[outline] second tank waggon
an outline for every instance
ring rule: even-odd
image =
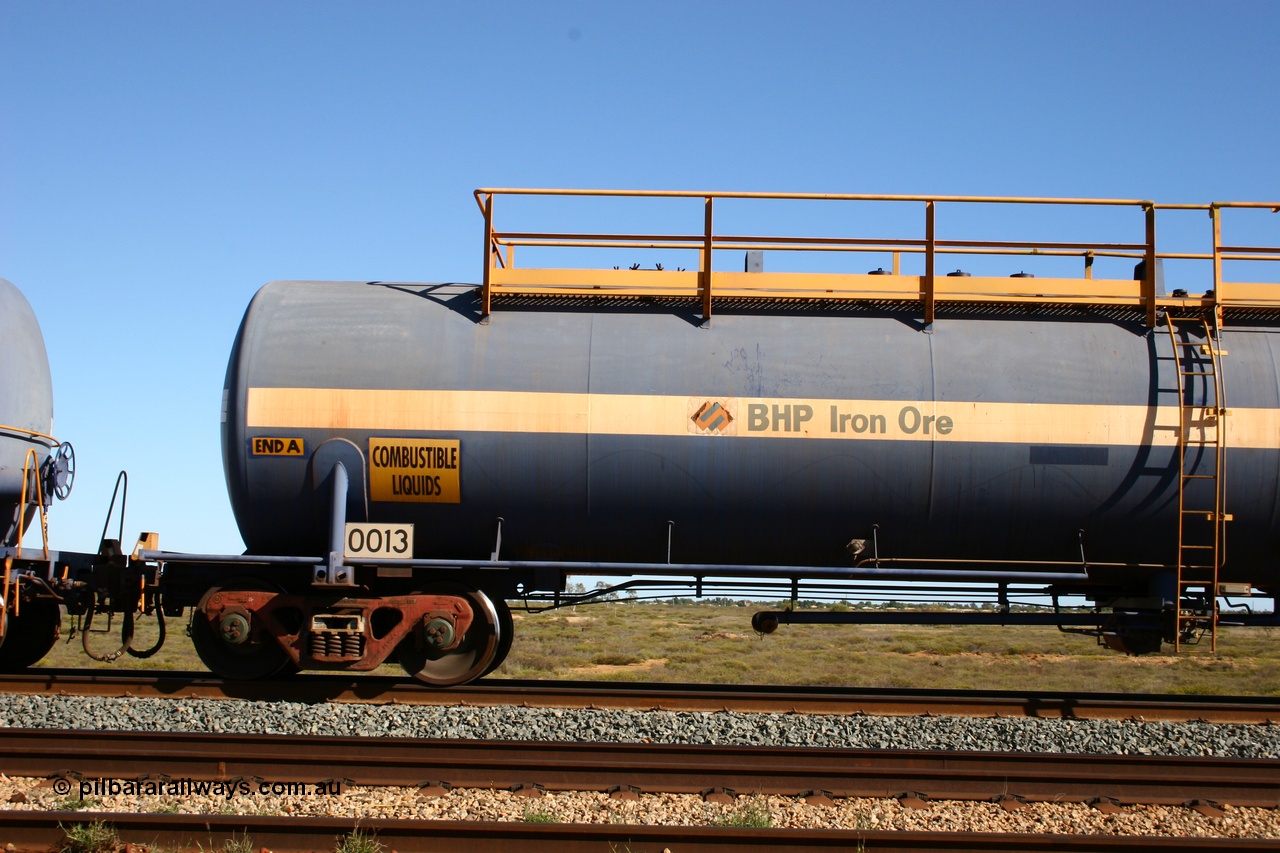
[[[53,399],[51,374],[42,334],[31,307],[20,291],[8,281],[0,279],[0,339],[4,348],[4,368],[0,373],[0,535],[0,544],[7,546],[15,545],[20,529],[31,523],[35,507],[34,492],[38,485],[33,474],[44,467],[50,455],[50,445],[58,445],[49,437],[53,427]],[[25,501],[23,495],[32,491],[33,501]]]
[[[74,474],[74,456],[70,446],[53,438],[53,395],[51,373],[41,329],[28,301],[12,283],[0,278],[0,344],[3,348],[3,367],[0,371],[0,556],[4,561],[5,576],[0,587],[0,671],[20,669],[35,663],[50,650],[60,634],[61,614],[56,596],[46,586],[52,567],[47,539],[26,555],[21,547],[27,531],[45,534],[47,509],[54,498],[68,497]],[[22,588],[21,579],[27,572],[29,559],[44,570],[35,575],[35,584]]]

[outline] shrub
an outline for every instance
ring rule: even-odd
[[[70,827],[60,827],[67,838],[59,849],[63,853],[114,853],[120,843],[118,834],[114,827],[99,820],[86,824],[75,824]]]

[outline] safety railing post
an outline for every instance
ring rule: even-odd
[[[1224,294],[1222,290],[1221,218],[1220,208],[1215,204],[1209,207],[1212,231],[1212,263],[1213,303],[1215,320],[1214,329],[1216,335],[1221,325],[1221,307],[1224,303]]]
[[[481,313],[482,321],[487,321],[491,311],[491,274],[494,250],[493,243],[493,193],[487,193],[484,200],[484,257],[483,274],[481,294],[482,298]]]
[[[925,206],[926,215],[925,234],[925,269],[923,279],[922,295],[924,311],[924,324],[926,329],[930,329],[934,323],[935,315],[935,298],[936,294],[935,281],[935,252],[936,244],[935,221],[936,210],[934,201],[926,201]]]
[[[1142,282],[1142,297],[1145,307],[1147,328],[1154,328],[1157,322],[1156,285],[1157,278],[1156,233],[1156,206],[1147,202],[1144,206],[1146,225],[1146,241],[1144,261],[1144,274]]]
[[[713,235],[713,196],[705,196],[704,237],[702,251],[700,283],[701,289],[702,312],[703,324],[709,324],[712,313],[712,257]]]

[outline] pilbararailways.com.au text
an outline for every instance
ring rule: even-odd
[[[207,781],[190,779],[148,780],[86,779],[78,780],[79,798],[114,796],[160,796],[183,797],[195,796],[222,797],[229,800],[237,796],[332,796],[341,794],[343,780],[326,780],[312,783],[297,781],[282,782],[243,778],[226,781]],[[54,783],[55,791],[61,794],[70,794],[71,783],[63,778]],[[58,782],[67,782],[65,791],[59,790]]]

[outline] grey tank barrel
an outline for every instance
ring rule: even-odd
[[[0,340],[3,344],[3,360],[0,371],[0,545],[16,545],[20,501],[22,497],[24,464],[30,471],[44,464],[55,442],[49,436],[53,428],[53,399],[51,375],[43,336],[32,308],[18,288],[6,280],[0,278]],[[33,499],[29,493],[27,507],[23,513],[25,523],[31,520]]]
[[[638,301],[602,307],[565,300],[503,310],[483,325],[474,285],[280,281],[263,286],[245,313],[227,369],[223,454],[233,509],[248,551],[265,555],[324,554],[331,544],[328,466],[318,471],[312,455],[340,440],[351,482],[346,516],[368,522],[416,525],[414,558],[480,567],[495,548],[495,519],[502,517],[501,553],[516,565],[652,566],[669,559],[685,566],[848,569],[860,558],[854,542],[877,536],[879,554],[909,559],[1024,563],[1033,574],[1069,564],[1107,565],[1106,580],[1138,582],[1177,560],[1179,379],[1167,329],[1148,330],[1140,317],[1064,307],[1049,312],[977,310],[941,321],[926,335],[909,309],[792,307],[718,312],[711,328],[701,328],[693,310]],[[1232,321],[1222,370],[1231,395],[1225,478],[1230,542],[1220,581],[1270,579],[1279,535],[1280,453],[1274,427],[1280,400],[1276,369],[1280,330],[1261,319]],[[1215,450],[1210,446],[1189,463],[1213,469]],[[1188,501],[1202,487],[1189,480]]]

